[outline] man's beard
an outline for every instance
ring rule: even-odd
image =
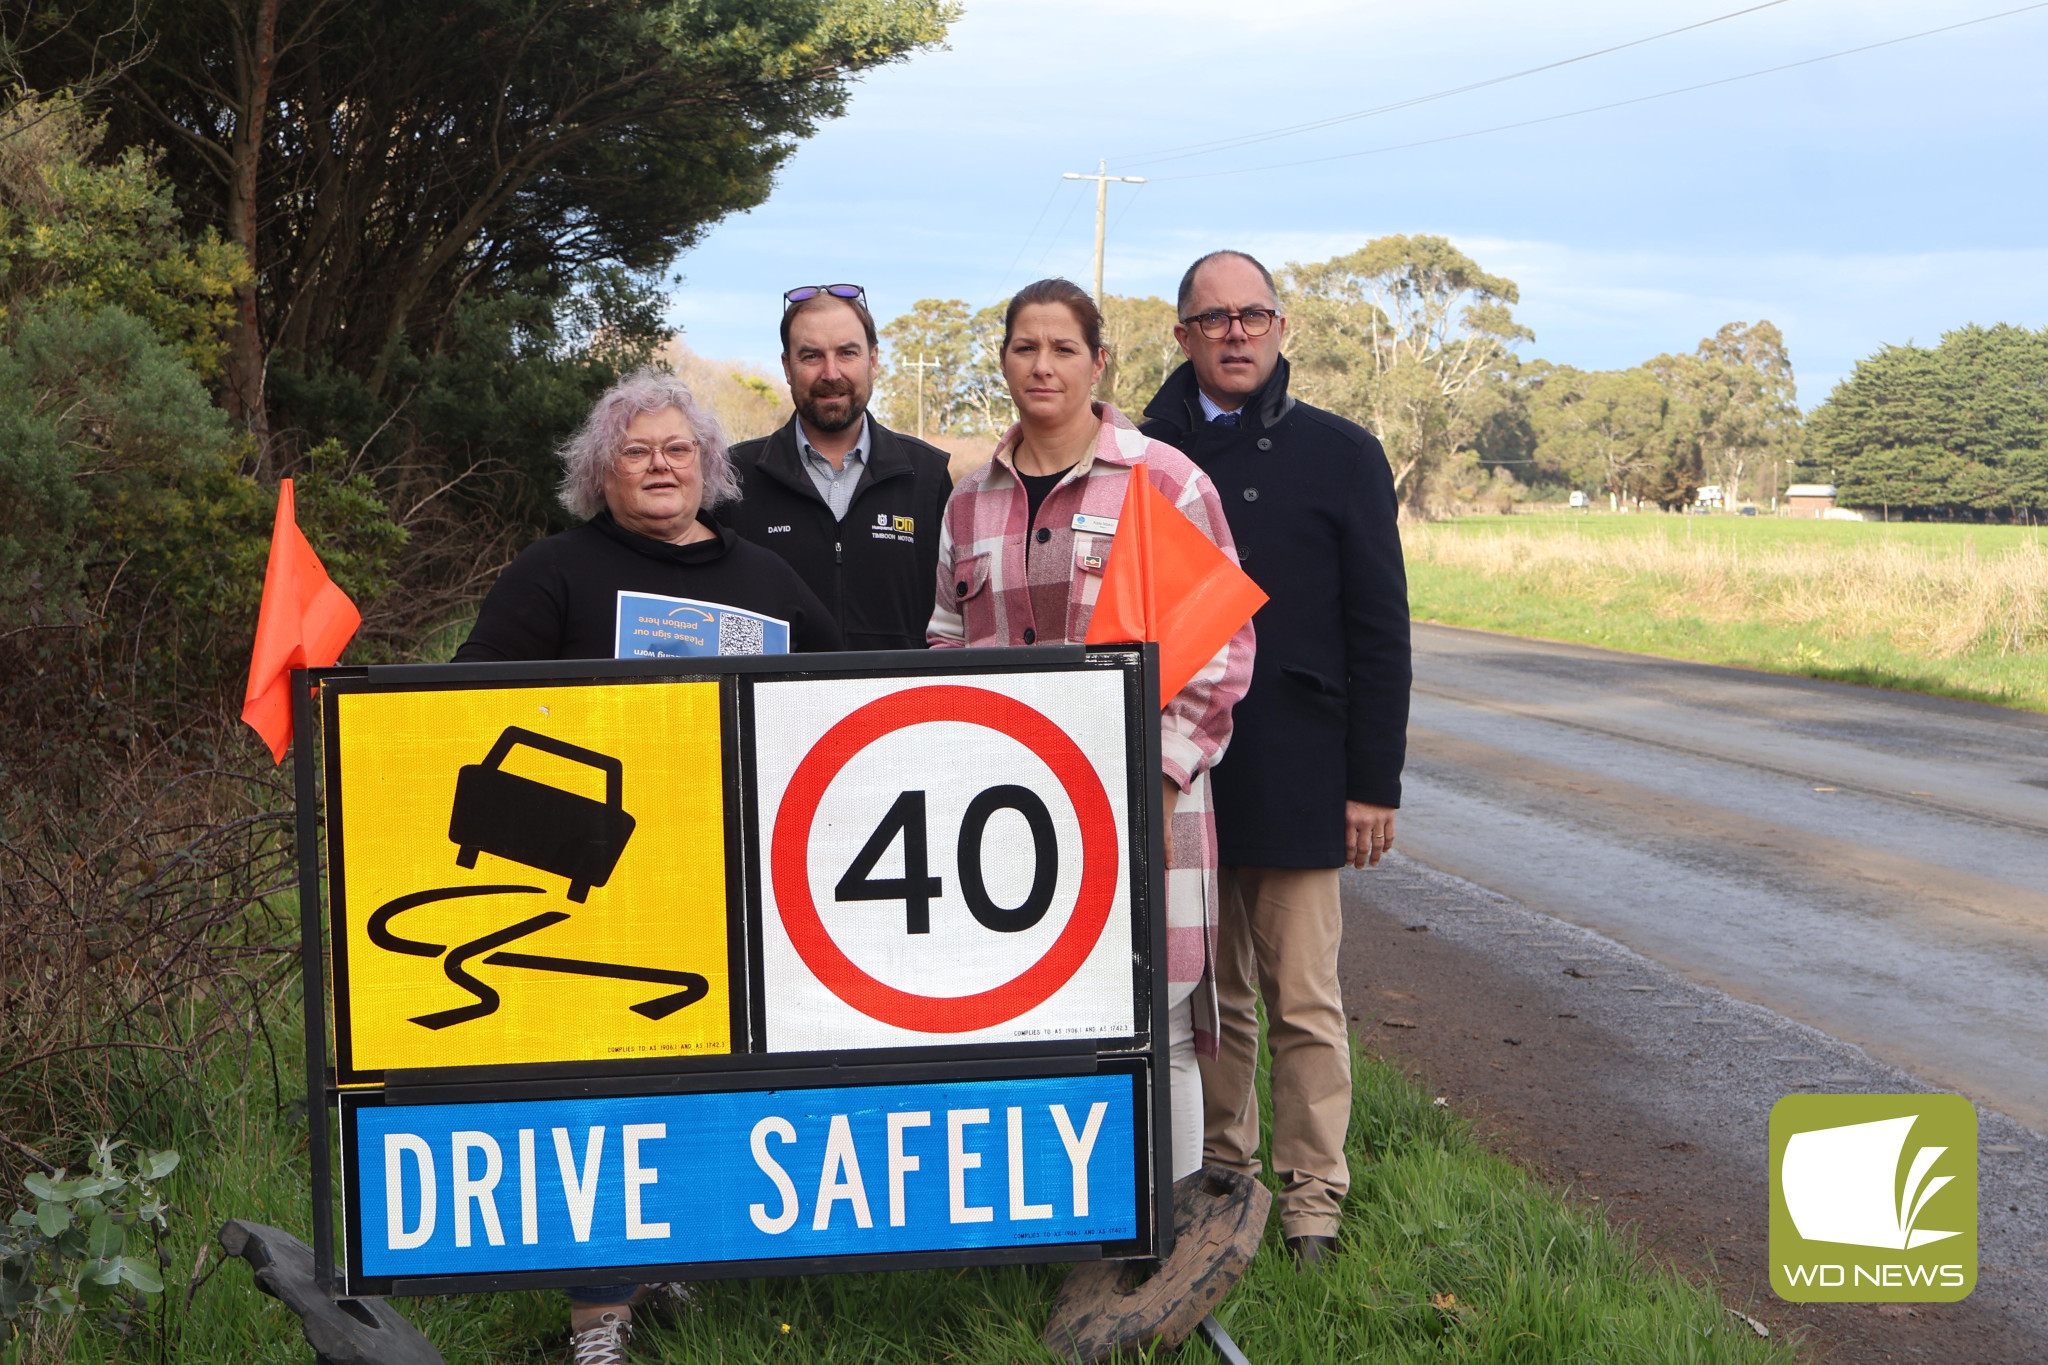
[[[834,434],[845,430],[861,420],[864,415],[867,395],[860,392],[850,380],[818,380],[795,405],[807,428],[825,434]],[[844,417],[829,418],[821,412],[820,399],[850,398]]]

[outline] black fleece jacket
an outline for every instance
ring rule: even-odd
[[[687,597],[772,616],[789,622],[793,652],[833,651],[841,647],[840,633],[823,605],[782,560],[700,517],[717,535],[685,546],[657,540],[624,529],[606,509],[584,525],[529,545],[502,574],[486,598],[473,631],[455,655],[456,662],[604,658],[615,657],[617,593],[627,591]]]
[[[934,607],[940,523],[952,487],[945,454],[928,444],[887,429],[868,414],[869,455],[844,519],[835,520],[804,466],[798,444],[796,417],[768,436],[736,444],[731,453],[743,496],[719,509],[718,520],[788,562],[831,611],[850,650],[923,649],[926,645],[926,627]]]
[[[1205,422],[1191,365],[1182,364],[1145,409],[1144,434],[1178,447],[1209,475],[1221,499],[1244,569],[1271,599],[1255,616],[1257,647],[1249,691],[1233,710],[1233,741],[1213,776],[1219,854],[1226,866],[1331,867],[1344,862],[1345,800],[1399,806],[1411,677],[1408,601],[1391,471],[1378,439],[1354,423],[1290,397],[1287,362],[1282,358],[1269,382],[1246,402],[1236,428]]]

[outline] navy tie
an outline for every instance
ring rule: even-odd
[[[1212,419],[1213,424],[1231,428],[1239,426],[1239,412],[1223,412]]]

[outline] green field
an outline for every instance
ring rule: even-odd
[[[1409,526],[1404,531],[1414,618],[1543,638],[1945,695],[2048,712],[2048,533],[2034,527],[1829,522],[1760,517],[1548,513],[1508,517],[1475,517]]]
[[[1603,510],[1589,513],[1547,511],[1509,516],[1471,516],[1430,524],[1466,535],[1486,535],[1505,531],[1541,534],[1571,534],[1590,539],[1633,539],[1656,536],[1673,543],[1721,543],[1762,547],[1796,545],[1851,550],[1878,545],[1897,545],[1937,551],[1986,554],[2012,550],[2048,550],[2048,527],[1924,522],[1850,522],[1776,516],[1680,515],[1655,512],[1612,514]]]
[[[1488,1150],[1470,1127],[1385,1061],[1360,1057],[1351,1135],[1353,1181],[1339,1257],[1323,1273],[1298,1275],[1283,1256],[1276,1221],[1248,1276],[1219,1307],[1218,1317],[1260,1365],[1320,1365],[1334,1361],[1611,1362],[1788,1365],[1796,1356],[1782,1341],[1759,1339],[1705,1287],[1662,1266],[1630,1239]],[[166,1117],[163,1133],[187,1158],[171,1182],[178,1212],[159,1312],[126,1338],[98,1326],[78,1332],[61,1358],[82,1362],[176,1362],[180,1365],[298,1365],[308,1357],[296,1317],[253,1289],[248,1268],[211,1250],[191,1290],[194,1266],[223,1218],[236,1216],[306,1234],[307,1157],[288,1040],[280,1029],[275,1060],[266,1046],[225,1060],[209,1093]],[[1064,1269],[1045,1267],[727,1282],[699,1287],[700,1308],[676,1325],[637,1334],[634,1358],[651,1362],[990,1364],[1055,1359],[1036,1342]],[[532,1292],[401,1301],[452,1365],[566,1360],[566,1305],[560,1294]],[[1215,1357],[1194,1341],[1177,1358],[1205,1364]]]

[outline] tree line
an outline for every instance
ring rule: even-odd
[[[1861,362],[1808,421],[1807,471],[1812,478],[1835,484],[1841,503],[1878,510],[1882,516],[1954,520],[1994,519],[2037,522],[2048,509],[2048,328],[2035,331],[2004,324],[1987,328],[1973,325],[1946,333],[1937,346],[1891,345]]]
[[[1584,370],[1519,354],[1535,337],[1512,316],[1520,294],[1513,280],[1489,273],[1443,237],[1387,236],[1324,262],[1288,264],[1277,273],[1295,394],[1366,425],[1385,445],[1404,507],[1418,516],[1559,500],[1573,488],[1627,505],[1676,510],[1696,503],[1701,487],[1719,488],[1723,505],[1771,504],[1795,481],[1836,484],[1840,503],[1890,517],[2036,520],[2048,506],[2048,330],[1970,326],[1949,334],[1933,349],[1894,345],[1863,361],[1811,415],[1802,415],[1784,335],[1768,320],[1728,323],[1687,353],[1661,354],[1625,370]],[[888,345],[881,403],[887,421],[940,435],[994,436],[1013,420],[999,366],[1002,305],[925,298],[883,329]],[[1109,296],[1102,301],[1110,360],[1099,394],[1135,418],[1181,356],[1173,337],[1174,305],[1158,297]]]
[[[1780,332],[1767,321],[1729,324],[1689,354],[1660,356],[1626,371],[1584,371],[1518,355],[1534,336],[1512,316],[1520,291],[1439,236],[1388,236],[1321,263],[1290,263],[1276,273],[1295,394],[1360,422],[1382,439],[1405,507],[1420,515],[1436,515],[1582,488],[1673,509],[1693,502],[1702,483],[1717,482],[1735,494],[1776,492],[1797,453],[1800,428],[1792,368]],[[925,429],[940,435],[993,435],[1012,419],[998,364],[1002,305],[976,310],[962,300],[925,299],[884,328],[889,357],[882,402],[886,419],[914,429],[922,403]],[[1109,362],[1099,392],[1134,418],[1181,357],[1172,334],[1174,309],[1164,298],[1110,296],[1103,301]]]

